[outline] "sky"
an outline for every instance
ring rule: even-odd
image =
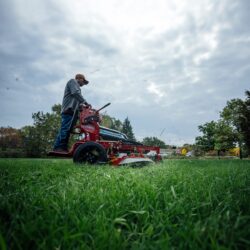
[[[83,97],[95,108],[99,108],[111,101],[111,105],[105,109],[107,114],[123,121],[128,116],[136,138],[141,141],[144,137],[156,136],[167,144],[178,145],[195,142],[195,137],[200,135],[198,126],[210,121],[219,119],[219,113],[230,99],[237,98],[245,99],[245,91],[250,89],[250,0],[244,0],[186,0],[139,0],[135,1],[101,0],[25,0],[0,0],[0,105],[1,109],[0,126],[9,126],[17,128],[33,124],[32,114],[39,111],[50,112],[54,104],[61,103],[66,83],[78,73],[83,73],[90,83],[82,88]]]

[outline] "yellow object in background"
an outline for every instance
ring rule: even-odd
[[[186,148],[182,148],[181,150],[181,154],[184,155],[186,155],[188,151]]]
[[[230,155],[235,156],[239,156],[240,154],[240,148],[238,147],[230,149],[229,150]]]

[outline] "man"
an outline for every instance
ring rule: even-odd
[[[88,84],[88,82],[83,74],[77,74],[74,79],[69,80],[66,85],[64,93],[62,105],[61,120],[61,127],[56,139],[54,146],[53,151],[60,152],[67,152],[68,150],[68,143],[70,135],[70,128],[74,112],[74,110],[78,108],[79,106],[80,105],[91,106],[82,96],[80,87],[81,87]]]

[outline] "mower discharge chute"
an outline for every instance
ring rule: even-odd
[[[69,152],[66,153],[62,152],[56,152],[52,151],[48,153],[50,156],[73,157],[73,161],[76,163],[86,163],[93,164],[108,163],[116,166],[130,164],[152,163],[161,160],[160,151],[160,147],[146,146],[140,143],[128,139],[127,136],[119,131],[100,126],[101,120],[100,110],[110,105],[110,102],[98,110],[93,109],[90,107],[82,107],[80,111],[75,110],[70,129],[72,134],[79,134],[79,140],[73,144]]]

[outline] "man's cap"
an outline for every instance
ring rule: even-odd
[[[86,80],[85,76],[82,74],[76,74],[75,79],[83,79],[85,84],[88,84],[89,82],[90,81]]]

